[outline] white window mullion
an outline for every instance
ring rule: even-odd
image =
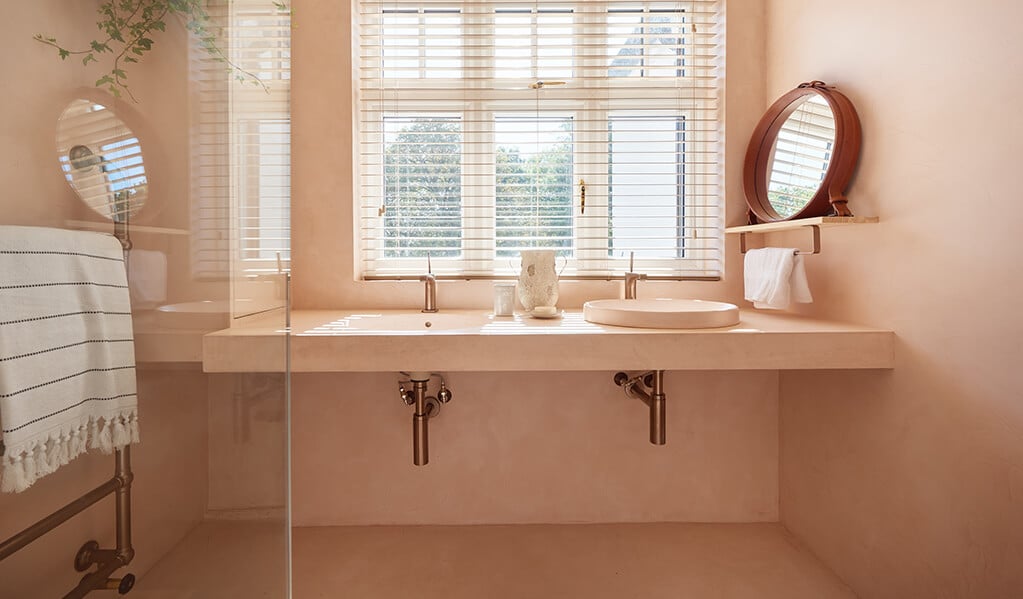
[[[586,194],[585,211],[581,210],[578,198],[576,203],[577,233],[577,260],[574,266],[577,273],[594,273],[608,269],[607,248],[608,214],[607,205],[608,178],[606,125],[607,121],[607,105],[606,88],[603,84],[606,58],[603,44],[583,43],[576,61],[578,79],[572,83],[581,89],[580,95],[584,100],[580,116],[580,124],[577,193],[580,179],[585,181]],[[607,39],[606,16],[607,8],[605,2],[586,2],[577,7],[579,15],[576,24],[576,38],[586,41]]]
[[[585,212],[581,207],[577,196],[576,208],[577,228],[577,259],[576,270],[581,274],[605,271],[608,267],[608,191],[607,133],[606,129],[607,113],[602,98],[587,100],[581,113],[578,146],[576,193],[579,194],[579,180],[584,181],[586,191]]]
[[[720,235],[724,219],[721,186],[721,170],[716,166],[722,164],[721,144],[716,141],[723,138],[722,122],[717,116],[716,96],[709,103],[714,112],[706,108],[702,97],[706,92],[702,87],[694,85],[687,104],[688,124],[686,138],[687,149],[698,158],[685,164],[687,224],[691,224],[685,245],[687,261],[682,264],[687,268],[702,272],[723,272],[723,244]],[[689,59],[686,64],[698,73],[711,72],[709,67],[715,67],[716,57],[700,50],[699,45],[708,41],[708,36],[718,36],[717,23],[701,23],[695,14],[686,25],[684,50]],[[723,85],[713,85],[715,90]]]

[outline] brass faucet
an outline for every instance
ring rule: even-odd
[[[428,273],[420,277],[420,281],[425,282],[425,295],[423,313],[438,313],[436,293],[436,277],[432,273],[432,268],[430,256],[428,253]]]
[[[634,272],[633,264],[634,262],[634,252],[630,252],[630,262],[629,271],[625,273],[624,283],[624,299],[637,299],[637,284],[639,280],[646,280],[648,275]]]
[[[436,277],[432,274],[428,274],[420,276],[420,281],[425,282],[425,294],[424,307],[422,310],[423,313],[434,313],[438,312],[436,297]]]

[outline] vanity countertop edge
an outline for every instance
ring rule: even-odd
[[[894,368],[894,331],[852,324],[742,309],[738,326],[710,329],[642,329],[607,326],[585,322],[579,309],[565,310],[563,318],[543,321],[520,316],[488,326],[451,330],[356,330],[327,326],[368,310],[301,310],[291,313],[290,358],[292,372],[478,371],[727,370],[882,369]],[[283,372],[287,358],[285,330],[273,319],[253,319],[244,324],[203,336],[203,369],[207,372]],[[462,310],[454,312],[485,317],[485,310]],[[411,311],[379,310],[375,313],[410,315]]]

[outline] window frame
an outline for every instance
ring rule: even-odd
[[[425,271],[431,261],[435,272],[451,272],[450,279],[502,279],[518,272],[514,261],[498,256],[496,220],[496,169],[495,116],[505,113],[569,114],[576,123],[605,122],[603,130],[578,132],[573,141],[573,252],[564,278],[602,279],[629,266],[629,256],[609,256],[613,249],[611,237],[582,234],[584,230],[608,230],[610,214],[610,121],[634,108],[636,86],[643,87],[643,77],[610,78],[606,55],[581,58],[573,44],[570,79],[579,83],[568,100],[555,88],[545,89],[544,103],[553,106],[540,111],[536,91],[521,88],[524,78],[496,78],[495,38],[497,31],[495,14],[512,5],[478,2],[461,5],[459,24],[462,33],[487,40],[479,57],[461,56],[460,70],[482,67],[488,73],[487,88],[422,76],[390,78],[397,83],[375,100],[377,111],[358,103],[364,121],[435,114],[462,114],[462,189],[490,189],[484,194],[462,194],[462,256],[456,259],[440,257],[386,257],[367,235],[356,235],[357,277],[366,280],[399,280]],[[662,274],[676,269],[679,258],[637,258],[634,265],[657,278],[676,280],[721,280],[724,196],[719,192],[714,206],[700,205],[701,198],[683,193],[679,199],[680,229],[690,219],[715,219],[718,235],[708,240],[681,235],[679,251],[717,251],[717,256],[701,260],[688,257],[686,270],[703,271],[696,275]],[[557,4],[550,14],[572,14],[572,37],[593,36],[595,28],[603,39],[610,40],[613,14],[668,12],[651,6],[678,5],[673,2],[622,2],[623,11],[608,10],[614,2],[589,4],[579,1]],[[362,168],[359,154],[367,144],[356,135],[356,230],[382,227],[382,217],[375,204],[383,205],[384,174]],[[686,122],[702,108],[694,85],[693,97],[680,99],[678,92],[652,85],[641,111]],[[368,27],[382,29],[388,9],[418,15],[421,31],[433,5],[439,13],[453,14],[449,5],[426,2],[397,2],[389,4]],[[720,189],[720,173],[705,174],[684,161],[680,178]],[[608,202],[587,204],[583,214],[579,204],[580,179],[588,187],[608,190]],[[700,148],[693,155],[722,154],[722,143],[712,140],[685,140],[686,145]],[[363,66],[384,81],[385,55],[362,56]],[[549,11],[525,1],[520,10],[529,12],[535,40],[539,16]],[[380,197],[369,200],[361,196],[368,178],[379,178]],[[535,43],[530,49],[532,79],[541,80]],[[491,230],[482,243],[463,234],[479,227]],[[416,95],[428,88],[432,98],[416,108]],[[376,155],[386,156],[386,140],[381,128]],[[604,78],[604,85],[588,91],[587,78]],[[426,45],[416,45],[420,66],[426,59]],[[471,273],[462,272],[455,264],[476,264]],[[714,98],[720,97],[722,85],[719,76]],[[471,160],[472,155],[485,155],[483,160]],[[717,115],[718,133],[720,137],[721,115]]]

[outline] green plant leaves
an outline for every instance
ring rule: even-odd
[[[126,82],[127,73],[122,67],[122,63],[138,63],[145,53],[151,51],[154,44],[151,33],[155,31],[166,31],[166,16],[171,15],[181,18],[187,30],[195,35],[201,48],[216,60],[227,64],[239,81],[249,81],[267,88],[257,75],[240,68],[230,60],[218,45],[216,36],[207,30],[210,19],[204,8],[204,0],[106,0],[96,9],[101,18],[97,21],[97,27],[107,38],[92,40],[87,50],[71,50],[60,45],[56,38],[37,34],[33,36],[35,40],[57,49],[59,57],[63,60],[74,54],[83,56],[82,61],[83,66],[98,61],[96,54],[112,53],[114,57],[111,71],[96,81],[96,87],[104,88],[116,97],[120,97],[122,90],[135,100]],[[280,10],[289,10],[284,2],[274,1],[273,5]]]

